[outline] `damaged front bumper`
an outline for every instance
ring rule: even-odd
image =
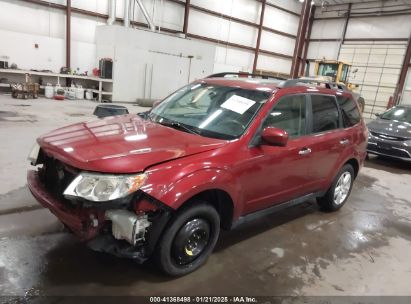
[[[43,206],[47,208],[71,231],[81,240],[87,242],[89,247],[96,251],[108,253],[120,257],[131,258],[141,263],[149,258],[153,252],[158,241],[171,215],[172,210],[151,198],[147,197],[144,199],[155,205],[154,211],[142,212],[136,212],[136,206],[134,201],[127,206],[112,206],[113,209],[108,209],[106,204],[103,208],[99,208],[95,203],[91,208],[86,208],[80,205],[76,206],[69,206],[48,192],[46,188],[41,181],[37,171],[29,170],[27,177],[28,187],[33,195]]]

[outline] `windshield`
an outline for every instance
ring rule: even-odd
[[[213,85],[205,83],[195,83],[182,88],[168,97],[150,112],[149,117],[155,122],[169,126],[184,131],[199,134],[203,136],[225,139],[235,139],[242,135],[261,107],[268,99],[271,93],[263,90],[248,90],[236,87],[229,87]]]
[[[411,109],[400,107],[394,107],[381,115],[380,117],[381,119],[394,120],[411,123]]]

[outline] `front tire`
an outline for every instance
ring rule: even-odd
[[[189,207],[179,210],[176,215],[171,221],[160,240],[156,252],[156,256],[157,264],[162,271],[171,276],[181,276],[189,273],[197,269],[203,265],[213,250],[218,239],[220,228],[220,218],[218,213],[214,207],[202,201],[194,201]]]
[[[335,211],[339,209],[344,205],[348,198],[351,192],[354,179],[354,170],[352,166],[346,163],[342,168],[337,175],[327,193],[322,197],[317,199],[318,203],[320,207],[323,211]]]

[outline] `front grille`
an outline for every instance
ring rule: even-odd
[[[39,173],[40,179],[48,191],[56,197],[65,201],[63,194],[64,191],[71,182],[73,181],[77,174],[76,169],[70,167],[58,160],[45,154],[42,150],[40,153],[40,162],[43,166],[39,169]]]
[[[384,134],[383,133],[373,132],[371,131],[370,133],[375,137],[386,140],[399,141],[406,141],[407,139],[407,138],[396,136]]]
[[[368,145],[368,147],[367,149],[371,152],[373,151],[378,153],[390,156],[397,157],[406,158],[410,158],[410,156],[407,152],[400,150],[392,148],[391,149],[381,148],[376,145]]]

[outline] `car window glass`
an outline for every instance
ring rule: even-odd
[[[360,122],[360,117],[361,117],[355,102],[352,98],[347,97],[343,96],[338,96],[337,99],[339,105],[341,109],[343,121],[345,127],[350,127]]]
[[[283,97],[276,103],[268,116],[264,122],[263,128],[269,127],[273,127],[278,128],[284,130],[288,133],[290,137],[297,137],[305,134],[306,127],[306,101],[304,95],[293,95],[289,96]]]
[[[311,98],[312,105],[313,123],[313,128],[312,132],[317,133],[335,129],[339,128],[339,116],[338,109],[333,96],[319,95],[312,95]]]
[[[267,101],[272,93],[260,90],[243,89],[239,87],[223,86],[204,83],[193,83],[177,91],[168,97],[150,112],[150,118],[155,122],[162,124],[175,125],[180,123],[180,129],[188,129],[203,136],[225,139],[232,139],[237,138],[242,135],[262,106]]]
[[[381,115],[380,117],[381,119],[394,120],[406,122],[411,123],[411,109],[403,107],[393,107],[386,112]]]

